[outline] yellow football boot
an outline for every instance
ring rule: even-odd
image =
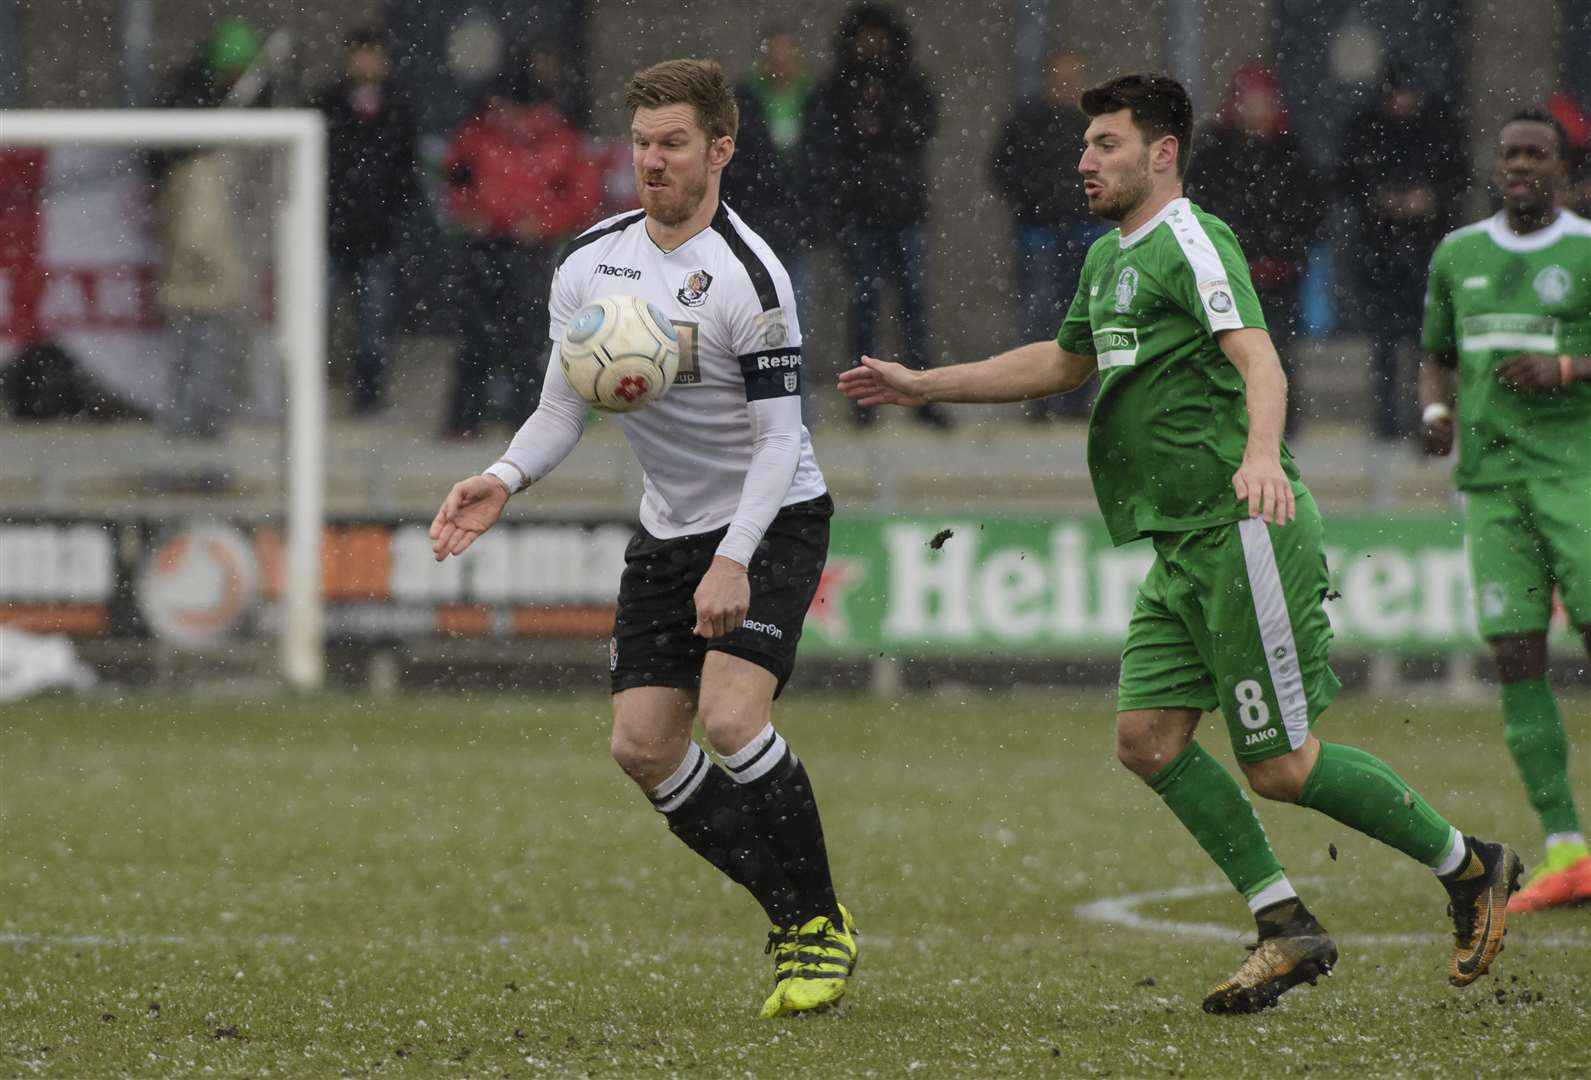
[[[844,905],[839,905],[839,922],[827,915],[815,917],[804,924],[770,932],[766,951],[774,955],[776,987],[761,1009],[761,1018],[768,1019],[791,1013],[820,1012],[835,1005],[846,992],[848,980],[856,965],[858,953],[854,921]]]

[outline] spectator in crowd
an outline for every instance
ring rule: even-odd
[[[1296,139],[1289,132],[1287,115],[1274,74],[1264,66],[1249,63],[1236,70],[1213,126],[1199,137],[1199,151],[1192,164],[1195,202],[1230,225],[1248,260],[1251,277],[1284,370],[1292,386],[1287,398],[1286,431],[1296,435],[1302,395],[1295,380],[1295,344],[1301,320],[1300,286],[1307,266],[1310,247],[1325,220],[1327,196]]]
[[[576,130],[552,103],[549,89],[540,82],[527,62],[509,66],[475,113],[454,132],[442,163],[447,213],[466,237],[465,296],[461,299],[462,337],[444,435],[450,438],[475,438],[488,416],[493,376],[501,372],[507,384],[503,415],[515,425],[535,410],[546,365],[547,298],[555,253],[563,238],[591,224],[601,198],[601,179]]]
[[[223,421],[239,400],[236,384],[246,360],[245,335],[240,315],[249,293],[249,276],[233,196],[240,183],[235,155],[213,148],[158,152],[150,155],[149,165],[158,190],[157,204],[161,251],[158,284],[159,301],[175,346],[164,422],[174,436],[206,440],[220,437]],[[245,21],[233,17],[220,23],[208,41],[172,75],[156,99],[160,107],[194,109],[266,105],[269,90],[262,80],[241,81],[260,51],[256,35]]]
[[[1560,205],[1582,216],[1591,217],[1591,111],[1567,89],[1560,89],[1548,97],[1545,110],[1561,124],[1568,139],[1568,184]]]
[[[1404,439],[1413,431],[1415,394],[1411,371],[1405,378],[1403,355],[1417,348],[1416,320],[1408,315],[1422,309],[1426,268],[1436,243],[1453,228],[1459,200],[1469,181],[1463,135],[1458,123],[1439,105],[1429,101],[1409,71],[1393,64],[1384,73],[1380,99],[1350,120],[1341,149],[1339,187],[1359,216],[1359,233],[1353,261],[1358,271],[1364,324],[1371,340],[1372,396],[1375,402],[1375,431],[1380,439]]]
[[[1079,98],[1090,82],[1083,59],[1064,50],[1048,57],[1039,91],[1015,104],[991,155],[993,186],[1009,206],[1016,245],[1016,295],[1021,299],[1021,340],[1038,340],[1055,335],[1074,294],[1086,251],[1103,230],[1089,210],[1080,175],[1072,168],[1054,166],[1082,153],[1088,120],[1080,110]],[[1026,402],[1027,416],[1040,422],[1064,416],[1086,416],[1096,381],[1089,388]]]
[[[346,38],[341,77],[318,94],[314,104],[327,118],[329,258],[334,282],[352,296],[356,317],[356,351],[350,375],[353,411],[360,416],[378,411],[384,406],[390,343],[397,310],[397,271],[395,247],[403,215],[415,192],[416,124],[410,105],[391,80],[388,54],[380,32],[367,28],[354,31]]]
[[[781,257],[792,281],[804,346],[810,358],[813,340],[822,332],[808,317],[812,295],[811,250],[813,244],[811,170],[807,124],[814,88],[800,44],[791,30],[777,25],[763,31],[758,58],[749,76],[736,87],[739,122],[735,155],[723,176],[722,197]],[[816,377],[803,379],[802,421],[810,430],[815,422],[813,393]]]
[[[908,366],[927,367],[931,354],[924,293],[928,208],[928,144],[938,125],[937,96],[913,60],[910,32],[888,7],[864,2],[852,8],[839,25],[834,42],[835,69],[817,92],[810,121],[819,220],[838,241],[852,299],[849,330],[851,363],[876,349],[882,286],[892,284],[898,294]],[[928,404],[913,411],[917,420],[942,429],[951,423],[940,406]],[[873,409],[856,407],[857,422],[869,424],[875,416]]]

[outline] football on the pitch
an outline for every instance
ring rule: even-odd
[[[582,307],[568,323],[560,345],[560,359],[568,384],[587,402],[612,412],[629,412],[646,406],[665,395],[678,372],[679,350],[676,330],[660,308],[636,297],[616,293]]]

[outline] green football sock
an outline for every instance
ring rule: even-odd
[[[1147,781],[1243,896],[1250,899],[1266,887],[1284,877],[1283,869],[1271,848],[1251,804],[1231,774],[1195,741]]]
[[[1453,844],[1454,828],[1424,801],[1392,768],[1369,753],[1350,747],[1321,742],[1319,756],[1300,793],[1297,804],[1323,813],[1337,821],[1382,842],[1433,868],[1439,865]]]
[[[1568,741],[1551,688],[1545,677],[1502,684],[1501,695],[1505,722],[1504,737],[1524,782],[1529,801],[1538,814],[1544,834],[1580,833],[1581,829],[1570,786],[1568,771]]]

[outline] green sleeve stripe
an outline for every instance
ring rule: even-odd
[[[1242,328],[1244,323],[1238,311],[1227,271],[1214,244],[1200,222],[1190,212],[1182,216],[1181,223],[1167,222],[1193,272],[1198,294],[1211,332]],[[1224,293],[1225,299],[1224,310],[1219,310],[1214,297]]]

